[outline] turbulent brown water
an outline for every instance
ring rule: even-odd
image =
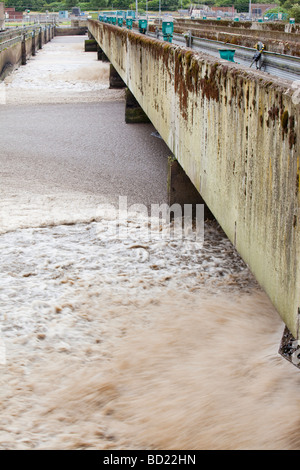
[[[8,139],[1,151],[0,258],[0,374],[0,449],[300,449],[299,432],[300,405],[297,393],[300,381],[298,371],[282,359],[277,352],[284,325],[267,297],[259,288],[249,271],[216,223],[206,222],[204,244],[187,251],[180,241],[155,236],[149,229],[149,221],[133,214],[128,221],[128,238],[123,241],[111,235],[112,221],[101,209],[102,202],[113,202],[123,189],[117,187],[109,168],[98,175],[103,191],[87,189],[83,182],[95,170],[96,161],[90,161],[78,169],[81,177],[76,179],[68,165],[67,151],[58,167],[54,155],[46,154],[37,137],[32,154],[23,136],[24,148],[18,153]],[[48,44],[33,60],[5,80],[5,103],[0,108],[0,122],[9,134],[9,120],[23,112],[23,105],[30,105],[32,113],[38,113],[41,105],[50,113],[49,103],[85,104],[87,117],[91,104],[109,102],[109,113],[117,113],[114,105],[123,95],[107,88],[107,65],[99,64],[92,55],[82,53],[82,39],[60,38]],[[131,165],[128,157],[128,165],[123,169],[134,200],[142,190],[134,186],[139,162]],[[147,159],[165,150],[155,141]],[[163,196],[154,186],[148,189],[161,203]],[[120,150],[107,148],[109,162]],[[149,203],[148,194],[141,194],[140,202]],[[74,150],[71,168],[79,164]],[[68,176],[53,177],[58,169]],[[151,129],[141,126],[140,132],[150,133]],[[125,131],[119,122],[119,137]],[[20,177],[29,164],[25,179]],[[113,190],[105,186],[107,177]],[[83,149],[90,149],[84,140]],[[103,132],[107,132],[102,118]]]

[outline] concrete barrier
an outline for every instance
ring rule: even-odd
[[[4,79],[6,75],[16,67],[20,65],[25,65],[28,59],[36,53],[46,42],[50,41],[54,33],[54,26],[50,26],[45,28],[35,27],[29,28],[25,30],[22,29],[16,30],[10,33],[4,33],[3,38],[3,42],[0,42],[0,80]]]
[[[247,47],[253,47],[259,41],[264,42],[268,51],[291,55],[300,56],[300,44],[299,39],[300,25],[286,25],[283,23],[266,23],[244,22],[224,21],[218,22],[214,20],[177,20],[174,29],[175,33],[183,33],[188,28],[194,37],[201,37],[207,39],[220,41],[232,44],[238,44]],[[153,32],[156,26],[152,26]]]

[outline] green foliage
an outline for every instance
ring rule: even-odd
[[[288,14],[288,11],[284,8],[280,6],[281,7],[277,7],[272,9],[267,10],[266,14],[267,13],[284,13]]]
[[[17,11],[23,11],[23,12],[28,9],[31,11],[44,11],[45,3],[47,8],[47,3],[43,0],[6,0],[5,2],[5,6],[8,7],[15,7],[16,12]]]
[[[108,9],[129,10],[136,10],[136,5],[135,0],[89,0],[85,1],[67,0],[56,1],[48,0],[4,0],[6,7],[15,7],[17,11],[24,11],[28,9],[32,11],[41,11],[50,10],[48,11],[70,10],[76,6],[80,7],[82,11],[95,11]],[[181,8],[188,9],[192,1],[188,0],[149,0],[146,5],[146,0],[138,0],[138,7],[139,11],[146,11],[147,5],[149,11],[159,11],[159,6],[161,6],[161,11],[175,11]],[[285,13],[294,18],[296,22],[300,22],[300,0],[274,0],[278,3],[278,7],[267,11],[276,13],[280,12]],[[211,6],[213,5],[221,7],[233,7],[239,12],[249,12],[249,0],[207,0],[202,3]],[[252,4],[264,2],[262,0],[252,0]]]
[[[290,17],[295,18],[295,22],[298,23],[300,23],[300,4],[297,3],[290,9],[289,14]]]

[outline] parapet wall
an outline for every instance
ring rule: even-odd
[[[220,41],[232,44],[238,44],[247,47],[254,47],[258,41],[263,41],[268,51],[297,56],[300,56],[300,43],[299,39],[300,29],[300,25],[279,23],[236,22],[232,21],[200,20],[177,20],[173,29],[178,33],[182,33],[188,29],[191,31],[193,36]]]
[[[22,64],[26,63],[26,60],[36,53],[37,50],[54,37],[54,26],[50,26],[47,28],[41,29],[37,27],[30,31],[24,34],[15,30],[15,31],[6,35],[0,43],[0,80],[4,79],[7,74],[15,68]]]
[[[298,96],[290,81],[271,79],[269,75],[201,54],[116,27],[94,21],[89,21],[89,30],[138,101],[215,216],[226,233],[254,274],[257,280],[269,296],[284,321],[295,337],[299,337],[298,311],[300,304],[300,238],[299,215],[300,194],[299,190],[300,168],[300,89]]]

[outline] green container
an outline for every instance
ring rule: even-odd
[[[234,49],[230,49],[224,50],[219,49],[220,57],[222,59],[228,60],[229,61],[234,62],[234,57],[235,51]]]
[[[236,22],[240,21],[239,20],[239,17],[235,17],[234,20]]]
[[[263,23],[263,19],[261,18],[259,18],[258,21],[259,23]]]
[[[289,21],[290,24],[295,24],[295,18],[290,18]]]
[[[111,18],[111,24],[116,25],[117,23],[117,18],[118,17],[114,16],[112,17]]]
[[[143,34],[145,34],[147,30],[147,19],[139,19],[139,32]]]
[[[133,18],[126,18],[126,27],[131,30],[133,25]]]
[[[174,27],[173,19],[170,17],[166,17],[162,22],[162,30],[163,38],[165,41],[172,42]]]
[[[123,25],[123,17],[118,17],[117,20],[118,26],[122,27]]]
[[[221,21],[221,17],[217,17],[218,22],[220,19]]]
[[[202,19],[205,20],[208,18],[205,16],[203,16]]]

